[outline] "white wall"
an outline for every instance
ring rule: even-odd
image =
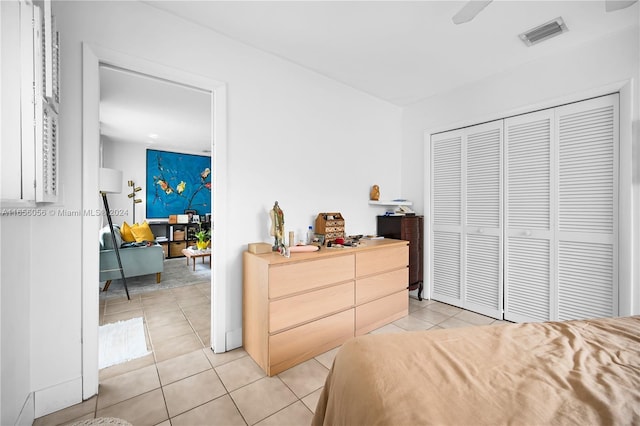
[[[32,236],[29,218],[10,216],[2,216],[0,220],[0,258],[1,308],[0,333],[2,337],[1,354],[1,387],[0,424],[14,424],[26,404],[30,402],[31,406],[25,409],[28,420],[30,410],[33,414],[33,402],[30,398],[31,384],[30,359],[31,347],[30,337],[32,324],[30,304],[30,287],[32,258],[29,254],[28,246]]]
[[[631,116],[621,117],[621,135],[631,139],[632,125],[638,126],[640,97],[640,39],[638,26],[560,54],[513,69],[483,80],[434,97],[406,108],[403,117],[402,186],[404,198],[413,199],[416,211],[429,212],[428,200],[424,197],[427,180],[425,176],[425,132],[432,133],[483,122],[592,96],[602,94],[602,88],[619,86],[620,81],[629,83],[631,99],[623,99]],[[620,253],[621,261],[626,256],[633,266],[621,264],[620,268],[633,268],[633,273],[621,271],[621,286],[631,287],[635,313],[640,313],[640,283],[638,279],[638,259],[640,235],[638,224],[640,216],[638,209],[639,198],[638,165],[640,131],[636,127],[633,143],[633,164],[622,154],[621,163],[630,162],[625,172],[621,164],[621,181],[633,182],[633,188],[621,195],[622,202],[636,205],[634,209],[628,209],[633,221],[633,226],[621,227],[620,239],[628,239]]]
[[[31,327],[29,291],[31,256],[26,247],[31,237],[31,217],[5,216],[0,214],[0,335],[2,339],[0,346],[0,424],[15,424],[23,407],[29,400],[31,379],[29,358],[31,347],[29,338]],[[19,66],[0,70],[0,170],[15,169],[15,164],[20,164],[20,144],[8,144],[2,142],[17,139],[20,133],[20,118],[19,85],[15,84],[15,79],[19,77]],[[3,64],[18,60],[19,52],[15,43],[9,43],[20,33],[16,20],[19,15],[19,6],[17,2],[0,2],[0,50]],[[14,179],[3,179],[0,183],[0,199],[20,197],[20,184]],[[18,256],[7,255],[12,252],[21,254]],[[13,261],[11,265],[4,264],[9,260]]]
[[[57,2],[52,3],[61,35],[61,86],[59,163],[62,198],[60,205],[65,211],[80,211],[82,204],[82,42],[86,42],[227,83],[228,93],[228,252],[227,331],[241,330],[241,254],[248,242],[270,241],[268,211],[277,199],[284,210],[287,230],[304,231],[320,211],[341,211],[346,218],[347,233],[375,233],[375,215],[382,210],[367,204],[370,185],[376,183],[392,198],[400,194],[401,109],[275,57],[268,55],[138,2]],[[18,218],[2,221],[2,424],[15,424],[24,403],[35,393],[35,416],[40,416],[80,401],[82,393],[81,300],[81,217],[58,214],[54,208],[45,218]],[[18,237],[29,247],[29,257],[21,250],[5,249],[4,241],[17,241]],[[7,325],[20,321],[15,333],[5,332]],[[5,370],[16,365],[15,373]]]

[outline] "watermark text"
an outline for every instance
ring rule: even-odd
[[[75,209],[53,208],[43,209],[45,208],[2,208],[0,211],[0,216],[34,217],[77,217],[98,216],[96,217],[106,216],[107,212],[105,209]],[[109,212],[112,217],[128,216],[129,212],[128,209],[110,209]]]

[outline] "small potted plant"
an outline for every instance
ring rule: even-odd
[[[208,230],[202,229],[201,225],[199,229],[194,235],[197,240],[196,245],[198,249],[198,250],[202,250],[206,249],[209,243],[210,239],[210,230]]]

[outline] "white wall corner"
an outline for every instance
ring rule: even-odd
[[[242,346],[242,328],[238,328],[233,330],[226,333],[226,350],[229,351],[238,348]]]
[[[33,392],[29,393],[21,411],[16,421],[15,425],[20,426],[31,426],[35,419],[35,396]]]
[[[632,178],[633,182],[633,221],[632,227],[633,243],[632,257],[633,269],[631,302],[632,306],[631,315],[640,315],[640,220],[640,120],[637,119],[632,122],[632,133],[634,136],[633,144],[634,158],[633,174]]]
[[[75,379],[36,391],[34,396],[35,416],[37,418],[82,402],[82,377],[77,377]]]

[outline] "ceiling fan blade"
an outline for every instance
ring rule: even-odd
[[[628,7],[632,5],[638,1],[639,0],[605,0],[605,8],[606,12],[610,12],[620,10]]]
[[[473,0],[466,3],[460,10],[460,11],[453,16],[452,21],[456,24],[460,24],[465,23],[470,21],[489,4],[493,1],[491,0]]]

